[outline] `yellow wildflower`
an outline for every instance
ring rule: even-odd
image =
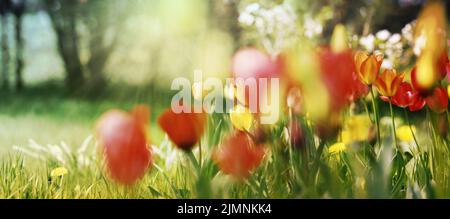
[[[50,177],[60,177],[65,175],[69,172],[68,171],[65,167],[59,167],[57,168],[56,168],[52,170],[50,175],[52,176]]]
[[[369,131],[371,124],[371,123],[370,119],[368,115],[355,115],[346,120],[344,124],[344,128],[341,134],[341,141],[348,144],[349,143],[356,141],[365,141],[368,139]]]
[[[416,130],[415,126],[411,126],[403,125],[397,129],[397,138],[402,141],[407,142],[409,142],[414,141],[414,137],[411,131],[412,128],[413,132],[417,131]]]
[[[328,150],[330,154],[337,154],[342,152],[346,150],[346,146],[345,143],[341,142],[338,142],[330,146]]]

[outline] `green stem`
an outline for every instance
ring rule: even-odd
[[[199,143],[199,162],[198,160],[199,164],[200,169],[202,165],[202,143],[200,138],[198,145]]]
[[[428,121],[429,129],[431,131],[432,139],[431,159],[433,174],[436,174],[436,169],[437,163],[436,159],[437,155],[436,153],[437,147],[437,139],[435,131],[434,126],[431,115],[431,113],[428,107],[426,107],[426,113]]]
[[[397,149],[399,145],[398,144],[396,135],[396,131],[395,122],[393,109],[392,104],[391,98],[389,98],[390,114],[391,114],[393,135],[395,146]]]
[[[321,158],[322,153],[325,146],[325,141],[321,140],[319,144],[318,148],[316,152],[316,156],[315,161],[313,168],[312,174],[311,182],[313,182],[315,177],[318,173],[320,168]]]
[[[189,159],[196,170],[198,174],[200,172],[200,168],[201,169],[199,164],[195,157],[195,156],[191,150],[187,151],[186,150],[186,154]]]
[[[370,91],[372,98],[372,105],[375,117],[375,121],[377,130],[377,140],[380,147],[381,147],[381,137],[380,133],[379,118],[377,107],[375,99],[375,96],[373,91],[373,87],[371,85],[370,87]]]
[[[417,145],[417,147],[420,154],[420,148],[416,137],[411,124],[409,118],[406,108],[404,108],[405,120],[406,120],[411,132],[416,145]]]
[[[368,114],[371,122],[372,123],[374,123],[374,118],[371,117],[369,111],[367,104],[362,98],[361,101],[363,103],[365,110],[367,114],[367,116]]]

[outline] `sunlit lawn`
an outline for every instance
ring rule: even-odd
[[[107,110],[115,108],[126,110],[130,109],[135,103],[144,103],[147,101],[139,97],[138,95],[130,97],[118,95],[102,99],[92,99],[85,97],[74,96],[72,97],[64,94],[62,89],[55,87],[46,88],[43,86],[28,89],[20,93],[4,93],[0,95],[0,156],[13,152],[11,148],[15,145],[20,146],[27,145],[31,139],[41,144],[60,144],[63,140],[67,145],[74,146],[78,146],[82,143],[84,139],[93,134],[96,119]],[[152,122],[151,129],[152,137],[159,141],[163,138],[161,133]],[[152,106],[152,115],[156,115],[162,106]],[[138,91],[132,91],[139,94],[139,89],[135,89]],[[151,121],[155,121],[155,116],[153,116]]]

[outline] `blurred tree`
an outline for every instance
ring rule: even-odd
[[[69,90],[74,90],[86,84],[90,91],[95,90],[102,89],[106,82],[104,75],[105,66],[117,43],[120,30],[125,19],[127,6],[128,2],[116,0],[45,0],[47,12],[50,16],[57,38],[59,52],[64,62],[66,71],[66,84]],[[88,45],[86,49],[89,55],[86,60],[81,58],[81,51],[80,34],[78,30],[80,26],[84,27],[86,32],[83,36]]]
[[[86,63],[86,69],[90,78],[89,83],[91,86],[98,87],[105,85],[105,81],[104,72],[108,59],[113,52],[116,46],[127,15],[127,7],[129,6],[129,2],[118,0],[83,0],[80,9],[80,19],[87,28],[89,36],[88,42],[89,58]]]
[[[1,0],[0,3],[0,7],[1,25],[2,29],[1,31],[2,63],[2,69],[1,67],[2,75],[2,79],[1,88],[4,89],[8,89],[9,85],[9,80],[8,76],[9,72],[9,54],[8,37],[8,33],[7,29],[8,25],[7,20],[8,22],[7,16],[11,8],[11,1],[9,0]]]
[[[66,72],[66,85],[69,90],[74,90],[84,83],[84,76],[81,62],[79,54],[79,48],[78,35],[76,31],[76,7],[79,2],[75,0],[68,0],[63,3],[59,0],[45,0],[47,11],[51,19],[52,25],[56,34],[58,50],[60,54],[64,64]]]
[[[23,59],[23,47],[24,41],[23,43],[22,28],[22,19],[25,9],[25,0],[11,0],[12,4],[11,6],[15,19],[15,28],[16,56],[16,66],[15,73],[16,71],[15,85],[17,90],[21,90],[24,86],[22,74],[24,62]]]
[[[210,10],[209,11],[210,15],[209,16],[213,18],[212,25],[219,28],[224,31],[230,33],[233,39],[235,48],[233,49],[237,49],[240,45],[239,46],[241,35],[241,28],[238,21],[239,13],[238,8],[239,0],[216,0],[214,1],[208,1]]]

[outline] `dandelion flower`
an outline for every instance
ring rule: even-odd
[[[345,143],[342,142],[338,142],[330,146],[328,150],[330,154],[337,154],[342,152],[346,150],[346,146]]]
[[[65,167],[59,167],[57,168],[56,168],[52,170],[50,175],[52,176],[50,177],[60,177],[65,175],[69,172],[68,171]]]

